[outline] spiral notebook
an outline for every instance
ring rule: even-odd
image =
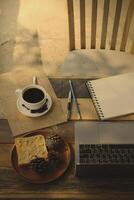
[[[131,73],[130,73],[119,75],[109,77],[96,80],[89,81],[87,82],[87,86],[91,96],[99,117],[103,120],[112,118],[126,115],[134,113],[134,72],[133,72]]]

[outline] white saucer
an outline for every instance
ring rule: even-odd
[[[44,115],[49,111],[52,106],[52,101],[51,97],[47,94],[46,96],[48,97],[45,97],[49,100],[46,102],[48,108],[46,108],[48,109],[41,113],[31,113],[29,109],[28,111],[27,108],[23,107],[21,103],[19,97],[17,100],[17,107],[19,111],[20,112],[24,115],[30,117],[38,117]]]

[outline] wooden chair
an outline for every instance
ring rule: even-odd
[[[58,74],[63,77],[77,77],[81,78],[92,77],[101,77],[134,71],[134,31],[131,35],[131,41],[129,36],[130,34],[130,27],[132,31],[134,28],[134,18],[133,14],[134,8],[134,0],[118,0],[116,1],[104,0],[103,8],[101,12],[102,18],[102,24],[97,24],[98,12],[97,8],[99,1],[97,0],[91,0],[91,16],[90,43],[90,47],[87,48],[89,45],[87,38],[88,36],[86,32],[86,10],[88,10],[87,4],[89,2],[84,0],[79,0],[80,10],[79,8],[80,16],[80,50],[76,46],[77,38],[76,38],[74,9],[75,0],[67,0],[68,15],[69,35],[69,44],[70,50],[63,64],[59,69]],[[115,4],[115,11],[113,17],[113,25],[110,24],[109,11],[111,4]],[[98,25],[101,29],[100,39],[97,38],[97,31]],[[111,34],[109,40],[107,40],[108,35],[108,31],[109,25],[111,28]],[[122,7],[128,5],[124,9],[126,13],[124,16],[122,14]],[[129,53],[126,50],[128,39],[129,39]],[[124,21],[124,24],[120,24],[121,16]],[[119,33],[120,26],[122,26],[122,32]]]

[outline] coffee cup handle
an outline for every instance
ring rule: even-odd
[[[38,84],[37,81],[37,77],[35,76],[33,76],[33,84]]]

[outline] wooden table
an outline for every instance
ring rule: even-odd
[[[10,154],[13,144],[13,139],[11,135],[10,128],[8,127],[7,120],[2,119],[4,120],[0,120],[0,199],[4,200],[9,198],[12,199],[45,199],[86,199],[90,200],[90,199],[94,200],[107,199],[105,200],[111,199],[126,200],[130,199],[134,199],[134,178],[130,177],[131,178],[125,178],[121,177],[115,178],[97,178],[79,179],[75,177],[74,160],[74,120],[67,123],[46,129],[49,132],[56,132],[63,136],[66,141],[69,142],[72,148],[72,157],[70,165],[68,169],[64,175],[57,180],[49,184],[37,185],[31,184],[24,181],[16,174],[11,166],[10,159]],[[55,88],[56,92],[58,96],[65,97],[62,92],[58,94],[59,90]],[[88,94],[85,92],[82,97],[86,98]],[[62,84],[63,91],[65,91],[63,86]],[[56,87],[59,88],[59,86]],[[80,93],[80,91],[77,92]]]

